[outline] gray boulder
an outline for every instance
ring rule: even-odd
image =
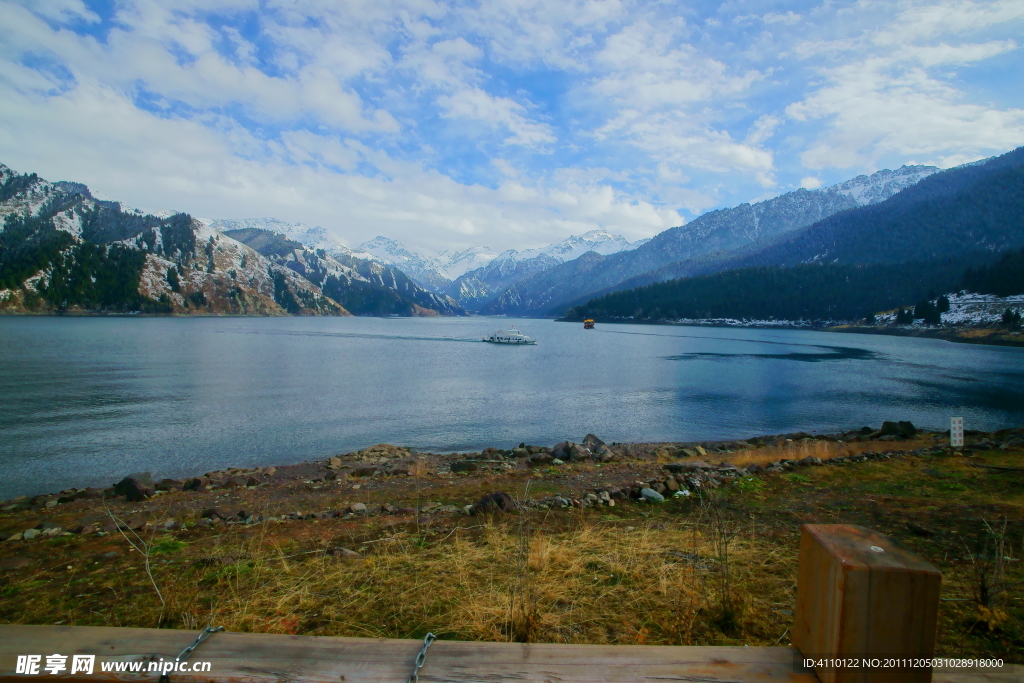
[[[151,496],[155,493],[155,488],[147,472],[145,477],[140,478],[140,475],[133,475],[125,478],[115,484],[113,488],[115,495],[125,497],[127,501],[132,502],[142,501]]]
[[[659,503],[664,502],[665,498],[659,493],[651,488],[645,487],[640,490],[640,496],[645,500],[652,503]]]
[[[513,498],[507,492],[499,491],[485,495],[471,508],[470,513],[471,515],[505,512],[512,512],[518,508]]]
[[[543,466],[552,463],[555,459],[564,460],[564,458],[559,457],[555,454],[551,453],[541,453],[530,456],[527,461],[527,465],[532,468],[533,467]]]

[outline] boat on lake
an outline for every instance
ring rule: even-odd
[[[522,333],[512,326],[510,330],[499,330],[486,337],[482,337],[482,341],[492,343],[502,344],[525,345],[537,344],[537,341]]]
[[[592,319],[588,319],[584,320],[584,329],[595,329],[595,321]]]

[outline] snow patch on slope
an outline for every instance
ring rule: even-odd
[[[519,251],[515,250],[508,250],[499,255],[496,260],[524,261],[541,256],[548,256],[559,262],[564,262],[573,260],[584,254],[592,251],[602,255],[609,255],[634,249],[649,241],[645,239],[634,242],[630,242],[620,235],[615,235],[605,230],[593,230],[578,236],[572,236],[560,242],[548,245],[544,247]]]
[[[845,195],[852,199],[860,206],[878,203],[917,183],[941,169],[930,166],[904,166],[895,170],[884,169],[871,175],[861,175],[841,183],[818,190],[818,192],[829,192]]]
[[[977,325],[988,325],[1000,323],[1004,312],[1007,308],[1024,312],[1024,294],[1004,297],[988,294],[981,294],[962,291],[947,295],[950,303],[950,310],[941,314],[941,324],[946,325],[966,326]],[[894,325],[897,312],[893,311],[876,315],[877,324]],[[905,327],[928,327],[922,320],[917,320]]]

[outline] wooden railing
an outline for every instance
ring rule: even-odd
[[[431,646],[418,679],[426,682],[607,683],[657,683],[674,681],[728,683],[811,682],[835,683],[1023,681],[1024,667],[994,673],[975,670],[933,672],[928,667],[863,665],[884,658],[911,660],[931,657],[934,647],[941,575],[937,569],[884,536],[862,527],[843,525],[807,525],[802,530],[793,647],[691,647],[579,645],[438,641]],[[216,633],[198,647],[187,661],[211,663],[209,673],[170,672],[169,683],[219,681],[246,683],[406,683],[421,641],[233,633]],[[159,629],[0,625],[0,682],[30,679],[73,681],[157,681],[157,673],[102,672],[104,663],[135,663],[147,670],[150,662],[171,661],[197,636],[194,632]],[[93,674],[70,673],[73,655],[95,655]],[[40,655],[38,673],[17,673],[18,656]],[[43,669],[50,654],[66,657],[66,669],[53,675]]]

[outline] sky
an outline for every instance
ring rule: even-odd
[[[597,228],[634,240],[654,235],[706,212],[907,164],[954,166],[1024,146],[1024,0],[630,2],[622,0],[490,0],[475,2],[428,0],[0,0],[0,163],[47,179],[83,181],[96,193],[148,211],[179,210],[204,218],[268,217],[326,227],[350,247],[381,234],[426,252],[484,246],[497,250],[540,246]]]

